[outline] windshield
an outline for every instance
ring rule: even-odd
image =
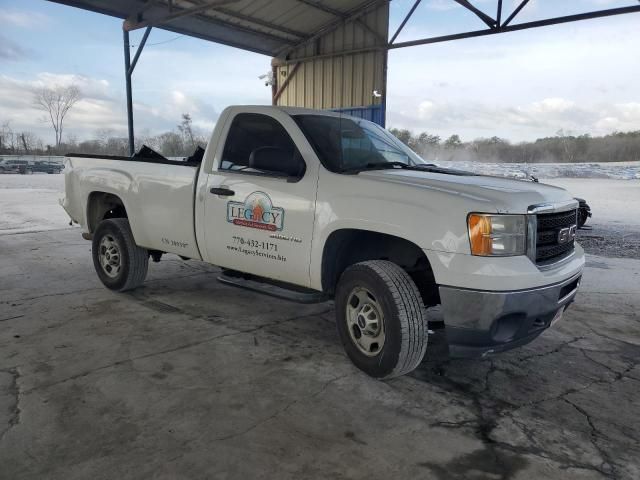
[[[374,123],[369,121],[347,117],[301,114],[293,117],[315,150],[324,166],[331,171],[335,172],[356,171],[374,165],[393,163],[411,166],[425,164],[424,160],[386,130]]]

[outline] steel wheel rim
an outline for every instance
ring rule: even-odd
[[[121,256],[119,246],[112,235],[105,235],[100,241],[98,253],[100,264],[105,274],[111,278],[117,277],[121,268]]]
[[[376,299],[371,292],[362,287],[356,287],[350,293],[347,298],[346,311],[346,317],[347,327],[351,340],[358,350],[365,355],[371,357],[378,355],[384,346],[385,339],[384,318],[381,307]]]

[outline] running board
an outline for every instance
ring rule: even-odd
[[[262,281],[235,276],[231,276],[223,274],[217,278],[221,283],[282,299],[305,304],[322,303],[330,298],[321,292],[308,289],[302,290],[295,290],[287,288],[270,283]]]

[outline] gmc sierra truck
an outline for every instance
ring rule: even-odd
[[[331,112],[264,106],[232,106],[222,112],[207,147],[184,161],[171,161],[147,148],[132,157],[104,157],[69,154],[65,166],[65,195],[61,202],[73,221],[81,225],[84,238],[91,240],[93,261],[98,277],[107,288],[122,292],[142,285],[150,258],[156,261],[166,252],[220,266],[228,283],[246,282],[266,292],[292,292],[292,297],[334,299],[338,334],[348,356],[356,366],[371,376],[388,379],[416,369],[426,353],[431,309],[440,312],[452,356],[477,356],[503,351],[530,342],[561,317],[578,290],[585,260],[583,250],[575,241],[578,203],[566,190],[538,183],[477,175],[429,164],[377,124]]]

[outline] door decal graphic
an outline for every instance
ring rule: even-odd
[[[227,205],[227,221],[235,225],[271,231],[282,231],[284,224],[284,209],[278,207],[274,207],[270,198],[265,192],[257,191],[248,195],[244,202],[229,201]]]

